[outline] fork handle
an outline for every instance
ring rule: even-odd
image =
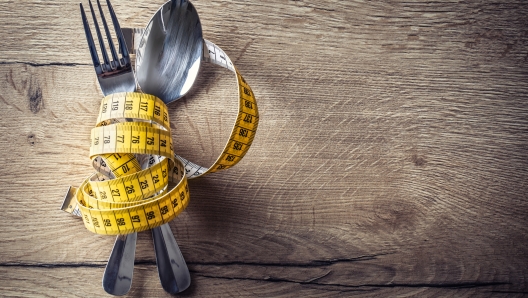
[[[109,259],[104,273],[102,282],[104,290],[109,294],[118,296],[125,295],[130,290],[132,281],[134,265],[135,251],[137,239],[137,233],[130,234],[117,236],[112,252]]]
[[[155,249],[158,272],[163,289],[170,294],[176,294],[183,291],[189,287],[191,280],[188,268],[168,223],[152,229],[153,240]]]

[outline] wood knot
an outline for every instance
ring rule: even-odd
[[[416,165],[414,166],[423,166],[427,161],[422,157],[415,154],[411,157],[412,162]]]
[[[40,86],[36,80],[34,81],[32,80],[29,88],[27,96],[29,101],[29,107],[31,111],[35,114],[37,114],[43,107],[43,101],[42,90]]]
[[[30,133],[27,137],[27,139],[28,143],[32,146],[34,146],[36,142],[36,138],[34,134],[32,133]]]

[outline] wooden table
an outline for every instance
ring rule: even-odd
[[[225,50],[256,93],[261,115],[259,130],[251,150],[235,168],[190,181],[191,201],[185,212],[170,223],[192,274],[192,286],[180,296],[211,297],[338,297],[361,296],[476,297],[518,297],[528,295],[528,22],[528,5],[523,1],[498,2],[484,1],[289,1],[193,0],[202,20],[204,36]],[[0,297],[102,297],[101,278],[115,238],[88,233],[80,219],[58,210],[68,185],[77,185],[92,172],[89,157],[89,138],[101,97],[82,29],[78,1],[5,1],[0,1],[0,105],[1,109],[0,242]],[[198,81],[189,94],[169,107],[176,152],[198,163],[211,164],[222,150],[235,118],[236,82],[228,71],[204,63]],[[134,276],[130,297],[168,297],[159,284],[150,232],[139,233]],[[143,27],[163,1],[112,0],[122,27]]]

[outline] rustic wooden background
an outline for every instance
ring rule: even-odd
[[[253,146],[244,160],[232,169],[190,182],[191,206],[170,224],[191,270],[192,286],[180,296],[211,297],[347,297],[351,296],[488,297],[528,296],[528,4],[524,1],[366,1],[312,0],[226,1],[193,0],[202,20],[204,37],[218,44],[232,59],[254,91],[261,111],[260,126]],[[77,185],[92,172],[88,155],[88,141],[101,96],[90,60],[80,18],[78,1],[1,1],[0,6],[0,141],[0,297],[108,297],[101,287],[101,278],[115,238],[95,235],[85,230],[80,219],[58,210],[68,185]],[[199,79],[189,95],[170,106],[176,149],[180,154],[204,165],[212,162],[222,149],[234,120],[236,101],[236,84],[230,72],[204,63]],[[135,272],[130,297],[168,297],[159,284],[150,233],[139,234]],[[112,0],[123,27],[143,27],[164,0]]]

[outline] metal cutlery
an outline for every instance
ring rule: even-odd
[[[96,0],[112,57],[112,61],[109,58],[91,1],[89,1],[90,8],[100,46],[103,62],[101,63],[82,3],[80,5],[81,14],[89,49],[100,86],[104,95],[120,92],[132,92],[136,90],[136,82],[125,40],[114,11],[109,1],[106,1],[109,10],[119,46],[120,59],[116,50],[99,1]],[[173,294],[178,293],[186,289],[190,283],[190,276],[188,269],[169,225],[166,224],[152,230],[153,237],[156,249],[156,259],[161,282],[164,289]],[[138,237],[136,233],[125,235],[119,235],[116,240],[103,277],[103,287],[106,292],[113,295],[124,295],[130,290],[133,274],[136,241]]]

